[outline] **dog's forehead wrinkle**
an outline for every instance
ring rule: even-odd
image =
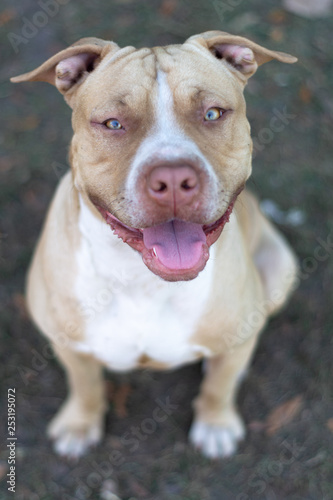
[[[212,99],[216,98],[216,92],[206,87],[197,85],[190,85],[190,81],[189,84],[189,94],[191,99],[195,101],[202,101],[205,99],[213,98]],[[186,82],[183,83],[186,84]]]
[[[166,73],[170,72],[179,62],[179,56],[181,53],[180,46],[174,45],[175,46],[157,47],[152,48],[156,56],[156,60],[157,68],[162,71]]]
[[[213,54],[206,48],[201,45],[194,44],[194,43],[189,42],[184,44],[182,48],[186,53],[186,51],[200,55],[200,57],[204,57],[211,62],[214,58]]]
[[[156,67],[157,63],[155,54],[153,53],[151,49],[140,49],[126,53],[121,57],[115,58],[110,60],[111,65],[104,66],[102,69],[107,71],[111,76],[115,71],[120,77],[124,76],[126,82],[130,80],[130,77],[137,82],[142,78],[147,78],[148,76],[150,80],[156,80]]]
[[[142,65],[145,71],[152,79],[152,80],[156,80],[157,76],[157,59],[156,55],[152,52],[148,54],[144,54],[146,55],[142,58]]]
[[[91,111],[91,119],[96,114],[103,113],[103,112],[108,110],[109,108],[109,104],[111,103],[115,105],[116,106],[124,107],[128,106],[128,102],[127,101],[130,95],[130,93],[129,92],[125,92],[121,93],[122,92],[117,92],[115,93],[109,93],[104,97],[108,98],[109,103],[104,101],[107,100],[103,98],[103,102],[100,104],[94,106]]]
[[[140,82],[136,82],[132,85],[128,86],[128,90],[122,90],[120,85],[118,90],[115,88],[108,88],[103,91],[96,94],[96,100],[99,102],[93,106],[89,112],[90,119],[100,119],[117,118],[118,113],[120,113],[120,117],[124,115],[127,116],[142,116],[145,109],[148,112],[150,105],[151,86],[146,82]]]
[[[138,55],[142,56],[151,53],[151,49],[148,48],[138,49],[132,46],[128,46],[123,48],[122,48],[114,53],[113,52],[108,56],[103,59],[98,66],[99,71],[104,70],[109,66],[118,62],[122,59],[126,58],[125,64],[134,57],[136,59]]]

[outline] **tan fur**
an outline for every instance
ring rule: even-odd
[[[151,213],[148,209],[134,210],[131,195],[126,184],[133,160],[141,144],[153,131],[156,114],[157,72],[163,71],[173,94],[174,108],[179,126],[198,147],[218,177],[219,193],[214,200],[214,210],[205,210],[205,202],[189,214],[184,208],[184,219],[203,224],[213,223],[224,213],[233,198],[243,187],[251,172],[252,145],[249,125],[245,114],[244,85],[259,65],[272,59],[290,63],[297,60],[287,54],[271,51],[243,38],[220,32],[209,32],[189,38],[184,45],[135,50],[132,46],[121,50],[115,43],[94,39],[85,39],[56,55],[37,69],[12,80],[16,82],[42,80],[56,85],[72,108],[74,133],[70,154],[72,169],[61,182],[53,201],[29,271],[27,291],[28,307],[39,329],[50,338],[60,359],[68,371],[71,392],[68,400],[50,427],[50,436],[55,439],[58,452],[76,456],[101,438],[102,417],[105,409],[100,363],[94,357],[74,352],[72,341],[84,341],[85,320],[74,292],[74,285],[78,271],[75,255],[81,244],[82,236],[78,228],[80,214],[79,193],[99,224],[106,224],[94,205],[96,201],[127,225],[140,228],[159,223],[164,213]],[[189,345],[198,346],[210,354],[200,394],[195,402],[196,416],[191,434],[193,443],[209,456],[223,456],[234,452],[237,440],[243,436],[243,426],[235,408],[235,396],[240,377],[248,365],[259,335],[270,316],[284,304],[292,289],[296,273],[296,260],[283,238],[263,216],[254,197],[245,190],[238,198],[230,221],[215,244],[214,276],[207,307],[190,339]],[[199,128],[197,118],[201,105],[216,104],[229,111],[219,129]],[[248,64],[233,66],[223,59],[211,56],[230,44],[252,49],[253,59]],[[128,133],[120,140],[91,125],[92,121],[100,123],[112,116],[127,124]],[[64,72],[62,62],[85,53],[82,64],[88,61],[91,69],[74,75]],[[137,360],[137,367],[165,369],[168,365],[143,353]],[[217,444],[211,448],[202,441],[202,433],[207,436],[213,433]]]
[[[27,288],[27,295],[28,307],[33,313],[33,317],[41,331],[47,331],[52,341],[56,344],[62,345],[72,339],[78,340],[82,334],[82,321],[78,310],[79,306],[74,298],[72,289],[76,271],[75,250],[79,244],[80,236],[77,225],[78,209],[78,200],[77,193],[72,184],[72,176],[69,172],[61,181],[50,207],[41,236],[38,242],[28,275]]]

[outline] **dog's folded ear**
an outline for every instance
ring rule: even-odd
[[[33,71],[11,78],[12,82],[16,83],[28,81],[44,81],[55,85],[62,94],[67,94],[75,85],[83,82],[90,72],[94,70],[101,60],[111,51],[115,51],[119,50],[119,46],[114,43],[91,37],[92,38],[83,38],[71,46],[59,52],[45,62]]]
[[[190,37],[185,43],[189,43],[205,47],[218,59],[224,61],[245,84],[247,79],[254,74],[258,66],[274,59],[286,63],[293,63],[297,62],[297,58],[291,55],[282,52],[274,51],[265,48],[246,38],[219,31],[211,31]]]

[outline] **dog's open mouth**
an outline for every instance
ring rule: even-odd
[[[223,216],[213,223],[208,225],[203,225],[176,219],[157,225],[142,229],[127,226],[105,209],[97,206],[98,210],[117,236],[133,248],[141,253],[143,261],[153,273],[168,281],[190,280],[196,277],[204,268],[209,258],[209,248],[219,237],[225,225],[229,220],[235,200],[235,198],[229,205]]]

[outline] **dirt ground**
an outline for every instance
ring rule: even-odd
[[[0,498],[24,500],[116,500],[112,495],[116,490],[120,500],[333,500],[333,403],[332,282],[333,272],[332,119],[333,109],[332,84],[333,20],[331,12],[320,18],[304,17],[284,10],[282,1],[266,0],[112,0],[108,2],[80,0],[54,0],[48,12],[40,6],[48,1],[2,0],[0,15],[1,66],[0,249],[0,385],[1,389]],[[296,251],[300,262],[300,284],[287,308],[271,321],[263,334],[250,371],[240,390],[238,404],[248,426],[247,437],[233,458],[212,462],[201,457],[187,443],[187,433],[192,419],[191,400],[197,392],[201,377],[201,365],[188,366],[170,373],[143,372],[126,375],[108,374],[110,405],[103,444],[75,464],[55,456],[45,434],[46,425],[66,395],[64,373],[50,353],[45,339],[39,335],[25,314],[23,297],[25,273],[52,194],[59,179],[67,169],[67,151],[71,136],[70,111],[54,88],[44,83],[14,85],[8,82],[9,77],[32,69],[59,50],[87,35],[116,40],[121,45],[157,45],[182,42],[190,35],[212,29],[219,29],[247,36],[272,49],[286,51],[299,57],[299,63],[291,66],[272,62],[261,68],[249,84],[246,93],[249,118],[255,143],[254,171],[249,186],[260,198]],[[9,388],[16,388],[17,441],[16,446],[16,493],[8,492],[7,397]],[[174,407],[166,421],[141,433],[136,445],[125,447],[120,438],[130,438],[151,417],[158,403],[169,399]],[[271,130],[272,117],[282,115],[280,131]]]

